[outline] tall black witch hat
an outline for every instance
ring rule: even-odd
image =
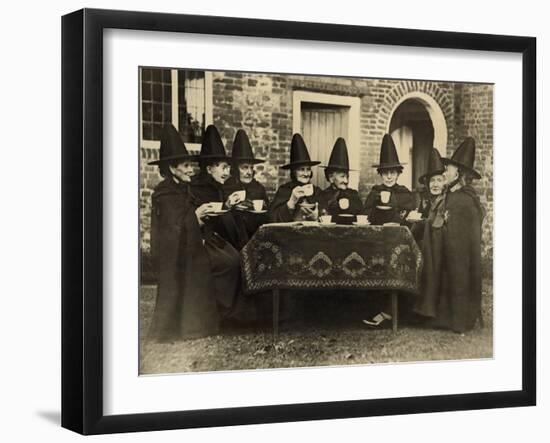
[[[232,153],[232,161],[234,164],[239,163],[247,163],[256,164],[265,162],[265,159],[259,159],[255,158],[249,139],[245,131],[241,129],[239,129],[236,134],[233,144]]]
[[[186,148],[181,135],[172,124],[168,124],[163,127],[161,138],[159,159],[148,163],[151,165],[158,165],[164,162],[178,159],[192,161],[197,161],[198,157],[195,155],[190,155]]]
[[[202,160],[214,159],[215,160],[224,160],[229,161],[230,157],[226,153],[225,148],[222,141],[219,133],[217,129],[214,125],[209,125],[206,129],[201,147],[199,159]]]
[[[427,172],[418,179],[419,183],[423,184],[427,184],[431,177],[435,175],[441,175],[444,173],[445,169],[443,162],[438,150],[434,148],[431,148],[428,164]]]
[[[371,165],[374,167],[380,169],[399,168],[403,168],[401,167],[407,163],[401,163],[399,160],[396,147],[391,135],[386,133],[383,137],[380,150],[380,159],[379,164]]]
[[[350,171],[349,164],[348,152],[347,147],[345,140],[340,136],[336,141],[334,145],[330,156],[328,166],[320,166],[329,170],[335,170]]]
[[[282,169],[291,169],[296,168],[302,166],[314,166],[320,164],[320,161],[313,161],[311,160],[308,152],[307,147],[301,135],[297,133],[293,135],[291,143],[290,159],[290,163],[282,166]]]
[[[474,178],[480,179],[481,175],[474,169],[475,155],[475,140],[471,137],[467,137],[459,146],[455,151],[450,159],[448,158],[443,158],[442,160],[444,164],[451,164],[464,169],[468,171]]]

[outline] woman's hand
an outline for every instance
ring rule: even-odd
[[[311,209],[306,207],[301,207],[300,210],[302,212],[303,216],[304,219],[312,221],[317,221],[319,217],[319,214],[318,203],[316,203],[314,208]]]
[[[226,207],[231,208],[236,205],[242,202],[243,201],[241,193],[238,191],[236,191],[231,194],[228,197],[225,203]]]
[[[413,211],[409,212],[406,218],[407,221],[418,221],[422,219],[422,214],[417,210],[411,210]]]
[[[291,195],[287,203],[287,205],[289,209],[294,210],[296,205],[300,199],[301,198],[305,196],[305,191],[302,186],[297,186],[293,188]]]
[[[208,213],[213,211],[211,204],[207,203],[203,203],[205,204],[200,205],[195,211],[196,216],[200,226],[204,225],[205,221],[208,217]]]

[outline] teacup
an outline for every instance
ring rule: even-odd
[[[252,204],[253,204],[254,211],[258,212],[262,210],[263,208],[264,201],[259,199],[257,200],[252,200]]]
[[[338,201],[340,209],[345,210],[349,208],[349,199],[345,198],[342,198]]]
[[[422,214],[416,210],[413,210],[408,214],[407,219],[413,221],[418,221],[422,219]]]
[[[391,193],[390,191],[381,191],[380,195],[381,199],[381,202],[385,204],[389,203],[390,199]]]
[[[313,195],[314,191],[313,184],[307,184],[303,186],[302,187],[305,196],[309,196]]]
[[[240,203],[246,199],[246,192],[245,190],[241,190],[239,191],[235,191],[234,193],[238,198]]]
[[[332,220],[332,216],[330,215],[323,215],[319,217],[321,223],[324,224],[330,224]]]
[[[221,211],[223,206],[223,202],[209,202],[210,208],[211,208],[211,212],[219,212]]]
[[[360,225],[365,225],[369,223],[368,216],[366,215],[357,215],[356,218],[356,223]]]

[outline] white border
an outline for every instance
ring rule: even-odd
[[[521,208],[521,189],[516,179],[521,163],[521,56],[512,54],[429,49],[384,47],[367,45],[294,41],[115,30],[106,30],[104,36],[104,340],[104,410],[106,414],[117,414],[271,404],[512,390],[521,389],[521,219],[510,217],[509,207]],[[137,313],[138,289],[139,190],[138,65],[161,66],[192,66],[197,69],[285,72],[372,77],[495,82],[495,105],[494,219],[498,220],[494,232],[495,270],[495,358],[491,360],[379,365],[327,368],[244,371],[220,373],[138,377]]]

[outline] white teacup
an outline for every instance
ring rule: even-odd
[[[307,184],[303,186],[302,187],[305,196],[309,196],[313,195],[314,191],[313,184]]]
[[[332,220],[332,216],[330,215],[323,215],[319,217],[321,223],[324,224],[330,224]]]
[[[246,198],[246,192],[245,190],[241,190],[239,191],[235,191],[234,194],[236,195],[240,202],[244,201]]]
[[[345,198],[342,198],[338,201],[340,209],[345,210],[349,208],[349,199]]]
[[[412,210],[409,214],[408,213],[407,220],[415,221],[418,221],[422,219],[422,214],[416,210]]]
[[[369,223],[368,216],[366,215],[358,215],[357,214],[356,219],[357,224],[361,225],[365,225]]]
[[[210,207],[212,212],[217,212],[221,211],[223,206],[223,202],[209,202]]]
[[[381,191],[380,195],[381,199],[381,202],[385,204],[389,203],[391,194],[391,192],[387,191]]]
[[[254,211],[258,212],[262,210],[263,209],[264,201],[260,199],[256,200],[252,200]]]

